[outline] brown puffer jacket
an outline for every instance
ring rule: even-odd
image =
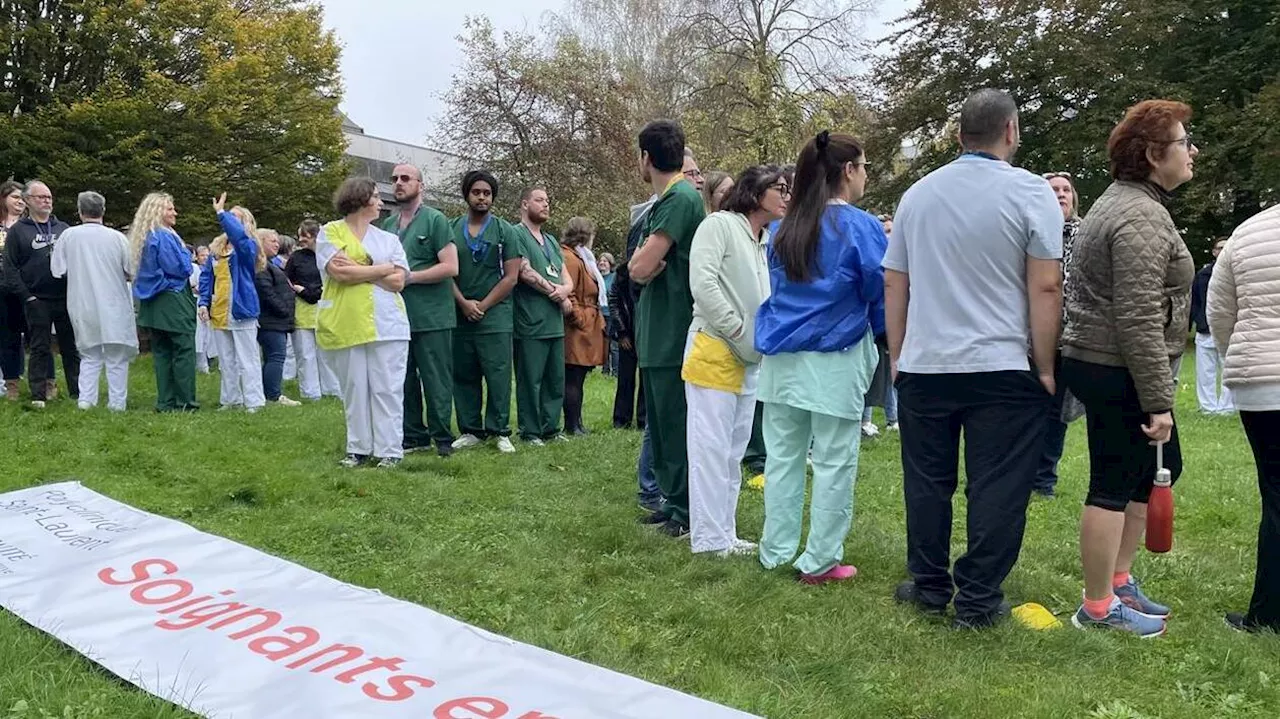
[[[1170,374],[1170,360],[1184,354],[1190,310],[1189,292],[1195,275],[1193,260],[1164,204],[1169,194],[1151,183],[1115,181],[1096,202],[1084,220],[1074,243],[1066,297],[1067,324],[1063,336],[1063,356],[1082,361],[1127,368],[1135,383],[1143,410],[1149,413],[1169,412],[1174,406],[1175,381]]]

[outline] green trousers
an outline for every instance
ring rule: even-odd
[[[412,332],[406,368],[404,394],[403,442],[405,447],[426,447],[434,440],[437,446],[452,443],[453,377],[453,330]],[[425,402],[425,424],[424,419],[424,398]]]
[[[757,402],[755,406],[752,428],[750,437],[742,463],[752,475],[764,474],[767,454],[763,433],[763,410],[765,405],[761,402]]]
[[[766,480],[764,491],[765,521],[759,548],[759,562],[769,570],[792,561],[799,548],[806,490],[806,463],[812,445],[813,477],[809,508],[809,531],[805,550],[793,565],[805,574],[821,574],[835,567],[843,558],[844,543],[852,522],[852,497],[857,472],[861,433],[859,421],[815,413],[782,404],[768,403],[764,412],[764,432],[768,448]]]
[[[687,525],[689,517],[686,395],[680,367],[641,368],[641,375],[646,405],[646,428],[650,436],[653,461],[653,471],[664,498],[664,512],[677,521]]]
[[[194,333],[174,333],[150,327],[150,345],[155,367],[157,393],[156,410],[163,412],[197,408],[196,395],[196,358]]]
[[[559,433],[565,386],[564,341],[562,337],[546,339],[515,339],[515,352],[516,394],[519,432],[522,439],[550,439]]]
[[[453,337],[453,396],[460,433],[473,435],[482,439],[492,436],[509,436],[512,371],[512,336],[511,332],[488,334],[457,333]],[[482,420],[482,406],[485,414]],[[487,406],[485,394],[487,389]]]

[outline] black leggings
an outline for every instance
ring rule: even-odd
[[[565,372],[564,406],[565,432],[571,432],[584,428],[582,424],[582,414],[585,379],[593,367],[573,365],[566,365]]]
[[[1255,583],[1247,619],[1248,624],[1280,631],[1280,443],[1276,439],[1280,434],[1280,411],[1256,412],[1241,411],[1240,415],[1253,452],[1258,471],[1258,480],[1262,503],[1262,515],[1259,527]]]
[[[1147,503],[1157,469],[1156,449],[1141,428],[1149,422],[1149,414],[1143,411],[1133,379],[1127,368],[1107,366],[1070,359],[1064,359],[1061,376],[1074,396],[1084,404],[1086,413],[1090,467],[1090,481],[1086,504],[1112,511],[1124,511],[1128,502]],[[1164,464],[1176,482],[1183,468],[1176,422],[1169,441],[1164,448]]]

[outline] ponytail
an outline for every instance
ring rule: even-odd
[[[862,158],[863,150],[858,140],[852,136],[823,130],[807,143],[801,152],[796,166],[791,204],[773,243],[773,251],[782,264],[789,281],[807,283],[817,268],[819,240],[821,225],[828,203],[838,194],[843,183],[845,165],[850,162],[856,162]]]

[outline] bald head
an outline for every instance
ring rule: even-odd
[[[419,168],[411,164],[397,164],[393,170],[392,182],[393,186],[393,194],[397,202],[410,205],[416,203],[422,192],[423,186],[422,181],[423,177]]]

